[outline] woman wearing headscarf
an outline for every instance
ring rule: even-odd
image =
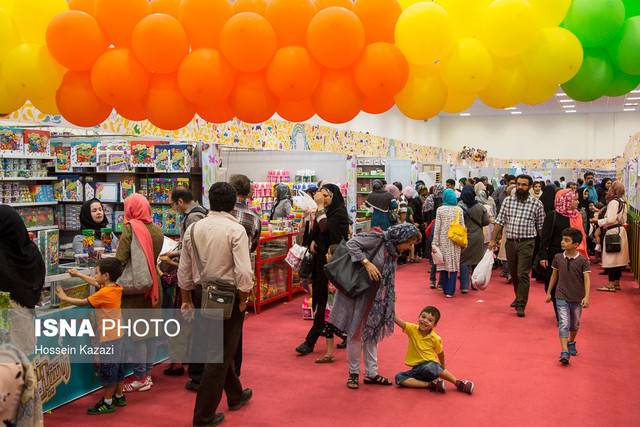
[[[613,183],[613,181],[609,178],[604,178],[601,183],[597,188],[599,202],[603,204],[607,204],[606,199],[608,192],[611,187]]]
[[[467,185],[462,189],[460,205],[464,213],[464,220],[467,231],[468,241],[468,246],[462,250],[460,260],[460,288],[462,293],[467,293],[470,286],[470,278],[474,268],[479,264],[485,254],[487,246],[485,243],[485,238],[483,228],[490,224],[490,217],[487,210],[479,201],[472,185]],[[481,182],[475,185],[477,189],[479,185],[484,186]]]
[[[372,216],[371,227],[373,228],[377,227],[383,230],[387,230],[391,225],[391,212],[398,208],[398,202],[390,192],[387,192],[381,180],[374,180],[372,184],[372,192],[368,197],[366,203],[372,210]],[[399,192],[395,186],[393,186]]]
[[[80,213],[79,218],[81,226],[81,230],[90,230],[94,231],[95,241],[95,246],[100,247],[104,246],[101,240],[101,229],[109,227],[109,222],[105,215],[103,203],[99,200],[95,198],[83,203]],[[83,252],[83,235],[75,235],[73,242],[73,247],[74,253],[78,254]],[[112,247],[116,249],[118,242],[117,238],[113,236],[112,239]]]
[[[5,205],[0,205],[0,290],[9,293],[11,299],[20,305],[27,308],[33,308],[38,304],[45,281],[46,270],[43,258],[35,243],[30,240],[28,232],[22,218],[12,207]]]
[[[338,292],[328,321],[348,334],[348,357],[349,375],[347,386],[352,389],[357,389],[359,385],[360,364],[362,355],[364,355],[365,376],[364,384],[391,385],[391,381],[378,373],[377,347],[379,342],[393,333],[395,309],[395,276],[398,255],[420,241],[421,237],[419,230],[413,224],[400,224],[389,228],[385,233],[365,233],[354,236],[347,245],[353,263],[361,263],[367,271],[371,280],[371,285],[367,291],[355,298],[350,298]]]
[[[409,211],[407,217],[411,214],[412,221],[419,229],[423,235],[421,244],[415,246],[415,256],[413,260],[415,262],[419,262],[424,255],[424,244],[422,244],[425,239],[424,233],[425,227],[422,211],[422,201],[417,191],[412,187],[405,187],[403,190],[403,194],[407,200]]]
[[[454,297],[457,274],[460,270],[461,247],[453,243],[448,236],[449,229],[451,222],[457,221],[464,226],[464,214],[458,203],[455,191],[451,189],[446,189],[443,194],[443,205],[437,211],[434,229],[433,246],[439,248],[442,254],[444,261],[443,265],[438,265],[437,269],[440,273],[439,281],[446,298]]]
[[[562,232],[569,227],[575,228],[581,231],[584,239],[578,248],[578,252],[587,258],[586,231],[588,224],[586,219],[578,209],[578,196],[576,192],[570,189],[562,189],[556,195],[555,206],[555,210],[546,215],[540,241],[540,250],[535,258],[544,272],[543,276],[546,292],[548,289],[552,271],[551,266],[555,255],[563,252],[561,246],[562,236]],[[554,305],[554,312],[557,317],[555,294],[555,287],[552,291],[552,301]]]
[[[401,197],[401,191],[396,184],[388,184],[385,186],[385,190],[390,193],[391,193],[395,200],[400,201]]]
[[[342,194],[339,187],[333,184],[324,184],[316,195],[315,199],[318,206],[313,227],[312,226],[310,251],[314,254],[314,266],[312,274],[312,308],[314,313],[314,322],[304,342],[295,349],[301,355],[312,353],[319,337],[321,336],[325,327],[325,315],[328,297],[328,280],[324,271],[324,267],[327,263],[327,254],[330,247],[348,239],[350,221]]]
[[[423,216],[426,224],[430,224],[435,218],[437,210],[442,204],[442,199],[444,190],[444,186],[441,184],[435,184],[432,188],[431,194],[425,201],[423,208]]]
[[[535,181],[530,191],[530,195],[534,198],[536,199],[540,199],[543,193],[543,182],[541,181]],[[560,186],[556,186],[557,189]]]
[[[143,257],[148,268],[152,282],[151,290],[143,294],[128,294],[125,284],[122,279],[118,282],[125,285],[121,305],[122,309],[147,309],[161,306],[159,280],[156,268],[156,263],[162,249],[164,238],[161,228],[152,222],[151,208],[147,199],[140,194],[136,193],[124,200],[125,226],[116,253],[116,258],[122,262],[126,269],[128,264],[135,262],[131,257]],[[139,363],[134,366],[134,380],[125,385],[125,391],[145,391],[150,389],[153,385],[150,374],[153,363]],[[146,339],[137,348],[137,352],[147,352],[137,360],[154,360],[156,343],[154,339]],[[132,249],[134,245],[142,250]]]
[[[549,214],[555,210],[555,198],[557,190],[556,185],[550,184],[545,187],[539,200],[543,203],[545,214]]]
[[[292,209],[292,196],[291,189],[288,185],[284,184],[279,184],[276,188],[276,201],[273,206],[270,219],[273,220],[284,219],[288,218],[291,213]]]
[[[597,289],[600,291],[605,291],[614,292],[621,289],[620,282],[622,271],[626,268],[629,263],[629,249],[628,238],[626,230],[627,208],[625,198],[625,190],[622,182],[616,181],[611,186],[606,197],[607,206],[606,211],[606,215],[602,218],[595,218],[590,221],[598,224],[602,229],[604,234],[602,246],[602,266],[608,274],[608,284]],[[607,236],[616,235],[620,236],[621,248],[620,252],[607,252]]]

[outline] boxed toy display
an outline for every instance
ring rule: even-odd
[[[85,141],[83,142],[73,142],[71,145],[71,167],[97,167],[97,149],[98,141]]]
[[[24,151],[26,156],[51,156],[50,143],[50,138],[51,136],[49,131],[39,130],[34,130],[24,129]]]
[[[155,166],[155,146],[162,143],[155,141],[130,141],[131,153],[131,166],[134,167],[146,167],[146,168]]]
[[[21,129],[11,128],[0,128],[0,151],[6,154],[23,154],[23,132]]]

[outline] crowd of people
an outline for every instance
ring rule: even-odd
[[[314,320],[305,339],[295,350],[301,357],[313,353],[321,336],[327,338],[327,351],[316,363],[334,363],[333,339],[336,335],[344,341],[337,346],[347,349],[347,388],[359,389],[362,360],[364,364],[364,384],[390,386],[394,382],[378,371],[378,344],[398,327],[409,337],[404,369],[395,376],[396,385],[445,392],[445,380],[461,392],[472,394],[476,384],[456,377],[445,365],[443,341],[435,329],[442,315],[436,306],[416,307],[416,323],[401,320],[395,311],[395,276],[399,264],[427,261],[425,275],[431,289],[440,290],[445,298],[454,298],[458,286],[463,295],[477,288],[472,276],[489,250],[498,257],[493,268],[503,268],[502,276],[513,285],[516,316],[524,318],[532,276],[544,284],[547,302],[553,302],[561,344],[560,362],[566,365],[577,352],[576,342],[582,308],[589,306],[590,261],[600,262],[609,281],[597,290],[609,292],[619,291],[621,274],[630,262],[626,229],[627,207],[623,184],[606,179],[596,186],[592,172],[577,182],[536,182],[528,175],[505,175],[496,186],[485,177],[450,180],[429,188],[420,180],[414,187],[376,180],[366,203],[372,212],[372,230],[352,235],[352,225],[340,187],[326,183],[310,191],[318,208],[308,211],[303,243],[312,255],[311,276]],[[163,253],[163,231],[153,223],[149,202],[137,193],[124,201],[126,223],[114,257],[100,260],[93,278],[71,269],[70,273],[98,289],[86,299],[71,298],[58,287],[58,298],[71,304],[109,310],[124,308],[177,308],[189,319],[208,303],[202,292],[209,282],[224,283],[233,288],[234,300],[223,323],[223,363],[188,364],[186,388],[197,393],[193,418],[193,426],[214,426],[225,420],[218,407],[224,391],[230,411],[240,410],[252,397],[253,391],[242,386],[243,322],[254,283],[251,254],[257,248],[261,227],[260,218],[246,205],[252,189],[248,177],[236,174],[227,182],[215,183],[208,192],[209,210],[200,206],[189,189],[176,188],[171,197],[172,207],[182,215],[178,248]],[[44,264],[19,215],[9,206],[0,206],[1,286],[17,304],[31,309],[37,305],[45,280]],[[132,365],[134,376],[125,382],[125,365],[114,358],[102,360],[99,371],[104,388],[99,402],[87,411],[92,415],[108,414],[127,404],[125,394],[152,390],[151,362]],[[357,295],[347,293],[343,282],[330,283],[327,271],[346,256],[369,281]],[[169,343],[170,361],[164,375],[184,375],[184,347],[206,342],[207,330],[199,330],[196,322],[188,339]],[[83,229],[100,230],[107,225],[101,201],[94,199],[83,204],[80,217]],[[137,360],[153,360],[159,341],[150,338],[137,347]],[[291,209],[291,193],[280,187],[273,217],[279,217]],[[324,316],[331,292],[336,294],[327,322]],[[119,336],[108,336],[104,342],[116,342]]]

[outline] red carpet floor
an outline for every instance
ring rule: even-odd
[[[513,298],[512,287],[496,276],[488,289],[445,300],[441,294],[426,287],[426,264],[399,267],[397,279],[397,311],[403,319],[414,320],[423,306],[431,304],[440,308],[443,316],[437,329],[444,341],[447,366],[455,375],[476,381],[476,390],[473,396],[462,394],[451,388],[443,395],[424,391],[364,385],[356,392],[346,388],[346,350],[337,350],[337,361],[332,365],[315,365],[314,360],[324,348],[324,338],[319,342],[314,355],[297,357],[294,350],[307,333],[310,323],[301,319],[301,297],[286,305],[277,304],[245,322],[245,361],[242,378],[245,387],[253,387],[254,397],[248,406],[236,413],[227,412],[224,401],[219,409],[225,412],[227,426],[415,426],[429,424],[444,426],[633,426],[640,420],[640,393],[638,364],[640,360],[640,291],[629,275],[625,275],[622,292],[612,294],[592,291],[592,308],[584,310],[582,329],[577,341],[580,354],[565,368],[558,363],[559,347],[552,306],[545,305],[543,285],[532,284],[526,319],[517,318],[509,305]],[[154,390],[129,396],[129,406],[109,415],[90,417],[84,411],[99,398],[95,394],[60,408],[45,417],[46,427],[89,425],[129,427],[158,426],[169,427],[190,426],[195,395],[183,388],[185,378],[171,379],[163,376],[157,366]],[[379,350],[380,373],[392,377],[403,368],[406,337],[398,330],[395,335],[381,344]],[[603,283],[606,277],[593,273],[593,289]]]

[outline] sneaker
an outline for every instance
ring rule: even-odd
[[[240,409],[250,401],[252,397],[253,393],[252,394],[252,389],[248,388],[243,390],[241,398],[241,401],[233,405],[229,404],[229,410],[232,411],[236,411]]]
[[[312,348],[305,340],[305,342],[298,346],[295,350],[299,355],[303,356],[312,353],[314,350],[313,346]]]
[[[103,400],[105,399],[101,399],[94,407],[88,409],[87,412],[88,415],[96,415],[107,414],[115,412],[115,407],[113,403],[109,405]]]
[[[440,379],[436,379],[430,383],[428,388],[429,390],[441,393],[445,393],[446,391],[444,380]]]
[[[468,289],[465,289],[461,290],[462,295],[463,294],[467,294],[468,293]]]
[[[454,296],[453,295],[445,294],[445,298],[453,298]]]
[[[561,353],[559,361],[564,365],[568,365],[569,364],[570,356],[569,352],[562,351]]]
[[[432,289],[436,289],[437,287],[436,282],[431,282],[430,284],[430,288]]]
[[[576,344],[575,340],[574,342],[568,342],[568,349],[570,356],[577,356],[578,352],[577,351]]]
[[[467,394],[471,395],[473,392],[475,386],[473,382],[468,380],[459,380],[456,386],[458,390]]]
[[[517,316],[522,318],[525,317],[525,311],[524,307],[516,307],[516,310]]]
[[[113,397],[113,405],[115,405],[117,407],[123,407],[127,406],[127,403],[125,395],[124,394],[120,397],[119,397],[115,395]]]
[[[514,300],[510,305],[511,308],[516,308],[517,302],[517,300]]]
[[[190,380],[185,385],[185,389],[190,390],[188,391],[198,392],[198,391],[200,387],[200,383]]]

